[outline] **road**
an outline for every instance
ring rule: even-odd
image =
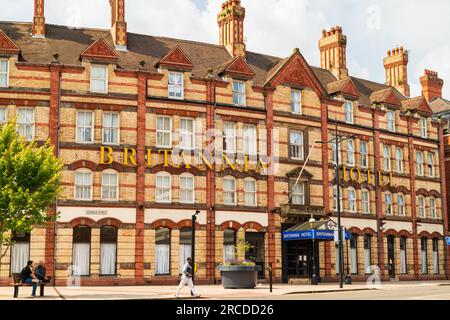
[[[420,286],[412,288],[410,287],[401,287],[385,289],[355,291],[337,292],[331,292],[315,293],[311,294],[307,293],[265,297],[255,299],[262,300],[450,300],[450,285],[443,285],[441,286]],[[245,300],[245,297],[239,297],[239,299]]]

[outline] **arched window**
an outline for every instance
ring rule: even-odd
[[[437,217],[436,202],[436,198],[432,197],[430,197],[429,200],[429,205],[430,205],[429,209],[430,215],[429,215],[431,219],[436,219]]]
[[[366,189],[362,189],[361,191],[361,195],[362,211],[365,214],[370,214],[370,191]]]
[[[227,176],[223,178],[223,204],[226,205],[236,205],[237,203],[236,190],[236,179],[231,176]]]
[[[422,274],[428,274],[428,268],[427,245],[428,239],[424,237],[422,237],[421,240],[421,268]]]
[[[225,229],[224,232],[223,251],[223,255],[224,261],[227,261],[232,260],[236,258],[236,231],[232,229]]]
[[[171,240],[170,229],[163,227],[156,229],[155,241],[156,245],[155,264],[155,275],[170,275],[170,242]]]
[[[402,274],[407,274],[407,238],[405,237],[401,237],[400,240],[400,269]]]
[[[172,201],[171,186],[171,176],[169,173],[165,172],[161,172],[156,175],[156,202],[161,203],[169,203]]]
[[[352,233],[350,236],[350,270],[352,274],[358,274],[358,252],[357,254],[358,248],[358,235]]]
[[[76,200],[87,201],[91,201],[92,199],[93,191],[92,193],[93,185],[92,173],[90,170],[86,169],[80,169],[75,172],[75,196],[74,196]]]
[[[386,192],[384,195],[385,209],[385,214],[388,215],[393,215],[393,208],[392,195],[390,192]]]
[[[18,233],[14,232],[12,239],[14,244],[11,248],[11,254],[10,263],[11,273],[20,273],[23,268],[25,267],[27,262],[30,258],[30,233]]]
[[[252,207],[257,206],[257,183],[255,179],[251,178],[246,178],[244,181],[244,205]]]
[[[116,264],[117,242],[117,229],[112,226],[103,226],[100,231],[100,275],[116,275]]]
[[[364,237],[364,254],[365,272],[366,274],[370,274],[372,273],[372,269],[371,258],[372,260],[371,253],[371,245],[372,239],[371,235],[367,234],[365,234]]]
[[[417,199],[418,201],[418,216],[421,218],[425,218],[425,199],[424,197],[420,195]]]
[[[356,213],[357,209],[356,202],[356,192],[354,188],[352,187],[351,187],[347,189],[348,202],[348,206],[349,212],[354,213]]]
[[[73,274],[82,276],[90,274],[90,258],[91,236],[91,228],[87,226],[78,226],[73,229]]]
[[[193,175],[189,173],[183,173],[180,177],[180,203],[194,203],[195,201],[195,179]]]
[[[433,248],[433,268],[434,274],[439,274],[439,239],[435,238],[433,240],[432,238]]]
[[[111,170],[105,170],[102,174],[102,188],[101,192],[102,196],[102,200],[111,201],[117,201],[119,198],[119,175],[117,171]]]
[[[179,259],[179,272],[181,275],[183,268],[184,264],[185,264],[188,257],[191,257],[192,249],[192,228],[182,228],[180,231],[180,238]]]

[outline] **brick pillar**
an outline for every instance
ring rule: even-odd
[[[374,124],[375,130],[374,135],[374,145],[375,161],[378,169],[375,175],[382,171],[380,153],[380,138],[378,128],[379,130],[379,115],[377,111],[374,111]],[[384,243],[383,234],[381,230],[380,231],[378,225],[376,230],[377,236],[377,255],[381,276],[384,276],[385,268]],[[380,222],[383,217],[383,210],[382,206],[383,202],[382,195],[382,190],[378,182],[376,187],[377,199],[377,211],[376,213]]]
[[[408,117],[408,132],[409,136],[408,141],[409,156],[410,178],[411,202],[412,229],[413,233],[413,254],[414,270],[414,274],[415,278],[419,279],[419,261],[418,244],[417,242],[418,238],[417,225],[416,221],[417,217],[416,208],[416,199],[415,176],[414,149],[413,145],[412,130],[412,119]]]
[[[145,133],[146,126],[145,122],[146,114],[147,78],[145,72],[138,72],[138,88],[137,121],[137,161],[138,165],[137,169],[136,190],[136,201],[137,205],[136,210],[135,241],[135,276],[136,284],[144,284],[144,230],[145,196],[145,170],[146,166],[145,157]]]
[[[440,174],[442,183],[441,194],[441,203],[443,216],[444,230],[444,236],[449,235],[449,224],[448,217],[449,219],[447,208],[448,208],[447,203],[447,190],[446,183],[447,185],[446,174],[445,152],[445,148],[443,130],[442,124],[440,124],[438,128],[439,132],[439,144],[440,142],[439,148],[440,152],[439,157],[440,157],[439,161],[440,165]],[[450,247],[445,244],[445,237],[444,240],[444,247],[447,252],[445,256],[446,260],[445,266],[446,266],[445,274],[447,278],[447,280],[450,275]]]
[[[215,165],[213,164],[212,170],[207,167],[206,196],[207,215],[206,238],[207,236],[206,245],[206,276],[210,284],[215,283],[215,207],[214,209],[215,203],[214,199],[215,195],[215,180],[214,175]],[[212,132],[215,127],[214,120],[215,82],[209,79],[206,81],[207,87],[207,100],[208,102],[207,107],[206,130]],[[208,146],[214,142],[213,136],[209,136],[207,142]]]
[[[60,82],[62,67],[60,63],[52,63],[50,67],[50,100],[49,123],[49,134],[50,142],[54,149],[55,156],[58,156],[58,122],[59,116]],[[46,225],[45,240],[45,260],[47,271],[50,276],[53,276],[54,248],[54,240],[55,234],[54,229],[55,227],[54,222],[50,222]],[[56,204],[49,207],[49,215],[54,217],[56,213]]]
[[[275,196],[274,192],[275,186],[275,179],[273,169],[273,158],[271,161],[272,163],[268,171],[267,182],[268,216],[268,262],[272,265],[273,269],[273,274],[275,275],[279,274],[278,270],[281,266],[277,266],[276,261],[276,248],[275,237],[277,230],[275,223],[275,214],[272,209],[275,209]],[[267,154],[270,160],[273,155],[273,94],[274,90],[269,89],[267,92],[266,105],[267,112],[266,114],[267,136]]]
[[[329,165],[328,152],[329,144],[327,143],[328,139],[328,108],[327,104],[321,104],[321,139],[323,143],[321,144],[322,150],[322,168],[323,176],[322,180],[323,194],[323,201],[324,213],[330,213],[329,198]],[[324,243],[324,249],[325,277],[331,276],[331,257],[330,252],[331,248],[329,240]]]

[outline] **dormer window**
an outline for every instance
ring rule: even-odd
[[[302,114],[302,95],[300,90],[291,89],[291,112],[294,114]]]
[[[108,93],[108,66],[106,65],[93,65],[95,64],[91,65],[91,92],[100,93]]]
[[[353,106],[352,102],[348,101],[347,100],[344,104],[345,122],[349,124],[353,124],[354,122],[354,115]]]
[[[184,85],[183,74],[181,73],[170,72],[169,75],[168,85],[168,89],[169,95],[168,93],[169,98],[176,99],[183,99],[184,97]]]
[[[237,80],[233,81],[233,104],[239,106],[245,106],[246,100],[246,83],[242,81],[235,81]]]
[[[421,117],[419,121],[421,136],[423,138],[428,138],[428,134],[427,119],[425,117]]]
[[[8,87],[9,73],[9,63],[8,59],[0,59],[0,87]]]
[[[390,110],[388,111],[387,112],[387,130],[393,132],[397,131],[396,130],[395,119],[395,112],[391,110]]]

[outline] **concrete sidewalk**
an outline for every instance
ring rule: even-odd
[[[272,296],[280,297],[284,295],[295,294],[308,294],[313,293],[336,292],[370,290],[391,290],[397,288],[432,286],[450,285],[450,281],[441,281],[437,282],[413,282],[381,283],[381,286],[377,288],[369,287],[364,283],[355,283],[351,285],[344,285],[344,289],[340,289],[338,283],[333,283],[321,284],[317,286],[307,285],[275,284],[272,293],[269,292],[269,285],[259,285],[254,289],[225,289],[219,285],[207,285],[197,286],[197,290],[203,299],[220,299],[229,300],[241,298],[255,299],[268,298]],[[122,286],[110,287],[81,287],[77,288],[63,287],[58,287],[54,288],[50,286],[45,289],[45,297],[41,297],[31,298],[31,287],[21,287],[19,293],[19,299],[48,300],[117,300],[140,299],[173,299],[177,288],[176,286],[138,286],[126,287]],[[13,287],[0,287],[0,300],[13,300]],[[179,298],[186,299],[191,299],[188,287],[184,287]],[[36,293],[39,294],[39,287]]]

